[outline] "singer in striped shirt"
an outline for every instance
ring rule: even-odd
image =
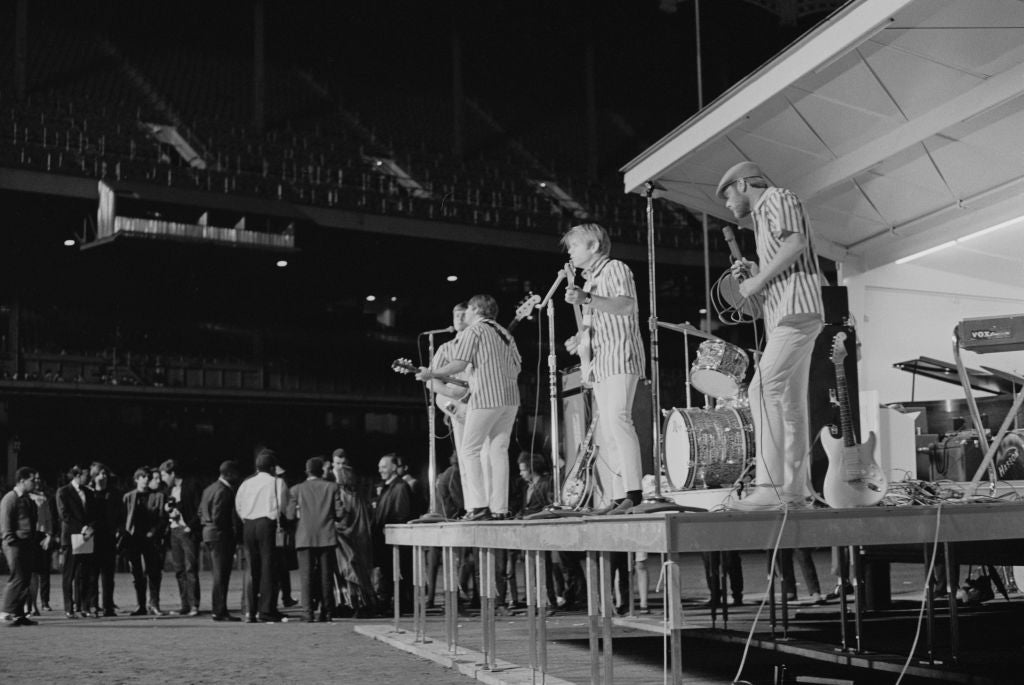
[[[744,161],[727,170],[718,185],[717,194],[737,219],[752,217],[759,265],[747,260],[739,260],[732,267],[738,280],[745,272],[750,274],[738,286],[743,297],[760,296],[763,302],[766,333],[766,344],[748,391],[757,447],[755,487],[750,495],[734,503],[733,508],[751,510],[810,506],[813,500],[810,478],[810,443],[807,398],[811,357],[815,342],[823,327],[819,266],[811,239],[810,225],[800,200],[791,191],[769,185],[758,165]]]
[[[510,333],[495,321],[498,311],[497,303],[491,295],[475,295],[469,301],[466,316],[468,327],[457,336],[450,351],[452,361],[432,370],[422,367],[417,375],[418,380],[427,381],[437,376],[452,376],[472,366],[474,371],[470,378],[470,399],[461,438],[457,447],[468,521],[508,517],[509,441],[520,400],[517,381],[521,366],[521,357],[515,342]]]
[[[645,371],[645,359],[639,327],[636,287],[632,272],[625,263],[610,258],[610,240],[604,228],[593,222],[572,227],[562,238],[562,244],[567,250],[573,267],[583,269],[584,287],[568,286],[565,295],[566,303],[583,306],[584,328],[589,324],[591,346],[594,402],[597,406],[599,440],[603,457],[607,460],[613,475],[610,492],[615,507],[603,513],[623,513],[642,500],[642,473],[640,445],[632,417],[632,406],[637,385]],[[580,338],[578,334],[566,341],[566,348],[575,355],[578,351]]]

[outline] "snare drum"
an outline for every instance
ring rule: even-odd
[[[691,384],[704,394],[717,398],[730,398],[738,395],[747,370],[748,362],[747,354],[742,348],[722,340],[705,340],[698,348],[697,357],[691,367]]]
[[[709,409],[673,409],[666,419],[664,428],[665,470],[671,485],[676,489],[729,487],[742,476],[748,465],[754,462],[756,448],[752,418],[748,407]]]

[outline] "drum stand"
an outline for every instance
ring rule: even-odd
[[[645,185],[646,192],[647,246],[650,313],[649,317],[652,412],[652,443],[654,451],[655,481],[655,492],[638,505],[628,510],[629,513],[649,513],[667,511],[684,511],[688,508],[676,504],[661,494],[661,480],[664,469],[663,442],[661,427],[660,382],[657,307],[654,246],[655,236],[653,201],[654,184],[648,181]],[[687,374],[687,400],[689,404],[689,378]]]

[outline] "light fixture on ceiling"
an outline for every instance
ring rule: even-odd
[[[288,261],[284,259],[280,259],[276,261],[275,266],[279,268],[284,268],[288,266]]]
[[[376,301],[376,296],[372,294],[366,296],[366,298],[365,298],[367,302],[372,302]]]
[[[68,238],[63,241],[63,245],[66,247],[73,247],[76,245],[76,241],[74,239]]]
[[[981,229],[961,237],[912,254],[896,260],[895,264],[903,264],[950,247],[967,242],[976,238],[993,233],[1001,229],[1024,222],[1024,215]]]
[[[454,275],[448,275],[446,279],[449,282],[455,282],[458,280],[458,276],[453,274]]]

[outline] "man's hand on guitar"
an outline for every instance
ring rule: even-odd
[[[762,280],[760,276],[754,275],[744,280],[740,281],[738,286],[740,294],[745,298],[749,298],[757,294],[762,289],[763,285]]]
[[[564,344],[567,351],[571,354],[576,354],[579,344],[577,337],[574,335],[567,339]]]
[[[576,286],[567,286],[565,294],[565,301],[570,304],[577,305],[582,305],[587,297],[588,293],[581,288]]]
[[[730,268],[732,275],[737,281],[741,281],[749,279],[755,276],[759,273],[759,267],[755,262],[745,259],[741,259],[733,262]]]
[[[415,375],[415,379],[421,381],[425,382],[433,379],[433,376],[430,370],[426,367],[419,367],[419,371]]]

